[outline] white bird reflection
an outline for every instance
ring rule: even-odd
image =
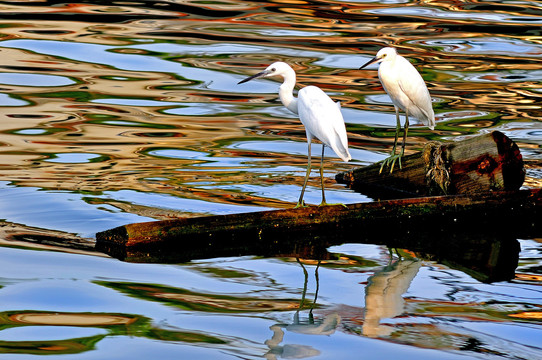
[[[326,316],[321,320],[315,320],[312,312],[317,300],[319,287],[319,280],[318,271],[320,264],[319,260],[315,270],[316,289],[314,299],[311,304],[307,320],[300,320],[300,311],[304,306],[308,280],[308,273],[305,267],[298,258],[296,259],[303,269],[305,279],[301,302],[298,309],[294,315],[293,323],[287,324],[276,324],[269,327],[273,332],[272,338],[264,342],[269,347],[269,351],[263,356],[267,359],[274,360],[279,358],[288,359],[301,359],[320,355],[320,351],[308,345],[292,344],[279,345],[283,342],[285,331],[309,335],[330,335],[334,333],[340,323],[341,318],[337,313],[333,313]]]
[[[399,259],[377,272],[368,279],[368,284],[365,289],[365,311],[364,322],[362,330],[363,335],[370,337],[386,336],[391,334],[394,330],[392,326],[381,325],[380,321],[385,318],[392,318],[401,314],[404,312],[405,302],[402,296],[406,292],[421,266],[421,261],[414,259]]]

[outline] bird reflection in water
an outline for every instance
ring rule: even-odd
[[[405,302],[402,296],[408,289],[412,281],[418,272],[421,266],[421,261],[417,259],[400,259],[392,262],[377,272],[368,279],[368,283],[365,289],[365,311],[364,322],[362,331],[363,335],[370,337],[388,336],[393,332],[394,328],[390,326],[380,324],[381,319],[392,318],[401,314],[404,312]]]
[[[307,289],[308,279],[308,273],[305,267],[300,260],[296,258],[297,262],[301,265],[304,273],[304,284],[301,301],[298,310],[294,313],[293,323],[289,324],[276,324],[269,327],[273,332],[273,337],[264,343],[269,347],[269,351],[263,356],[267,359],[274,360],[278,358],[306,358],[320,355],[320,351],[308,345],[292,344],[285,344],[281,346],[285,334],[284,330],[291,332],[308,335],[330,335],[334,333],[340,323],[341,318],[337,313],[333,313],[324,317],[323,320],[315,321],[313,314],[313,309],[316,304],[319,288],[319,278],[318,273],[320,262],[319,260],[315,270],[316,289],[314,298],[311,304],[307,320],[300,320],[300,312],[304,307]]]

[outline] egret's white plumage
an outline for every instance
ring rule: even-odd
[[[318,139],[323,143],[322,152],[322,160],[320,169],[320,173],[322,185],[322,204],[325,204],[325,200],[323,178],[323,161],[324,147],[328,146],[344,161],[349,161],[351,157],[348,150],[348,143],[345,125],[340,108],[340,104],[336,103],[319,88],[315,86],[308,86],[299,90],[297,99],[293,96],[293,91],[296,81],[296,75],[293,69],[287,64],[283,62],[275,62],[269,66],[263,71],[247,78],[238,83],[240,84],[258,77],[282,76],[283,82],[279,88],[279,96],[284,106],[294,113],[298,114],[301,121],[305,128],[308,145],[308,166],[302,191],[297,206],[303,206],[303,196],[310,172],[311,154],[311,141],[314,137]]]
[[[339,104],[335,103],[319,88],[315,86],[308,86],[298,91],[298,111],[299,117],[306,130],[308,143],[315,137],[323,143],[334,150],[335,153],[344,161],[349,161],[351,157],[348,150],[348,143],[346,130]]]
[[[426,85],[422,77],[412,64],[406,59],[397,53],[396,49],[391,47],[385,47],[378,51],[375,57],[359,68],[361,69],[373,63],[380,63],[378,71],[378,75],[384,89],[391,99],[394,105],[396,113],[397,126],[394,145],[391,157],[385,160],[382,167],[391,161],[391,173],[395,161],[401,157],[404,153],[405,146],[409,123],[408,117],[411,115],[433,130],[435,126],[435,118],[430,95]],[[398,137],[400,129],[399,110],[405,111],[405,126],[402,150],[398,157],[395,153]]]

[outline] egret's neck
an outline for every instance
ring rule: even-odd
[[[279,96],[281,101],[285,107],[291,111],[296,114],[298,113],[297,103],[297,99],[294,97],[293,92],[296,80],[295,72],[291,68],[290,71],[283,75],[284,79],[283,83],[279,89]]]

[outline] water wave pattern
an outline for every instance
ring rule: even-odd
[[[540,159],[542,138],[541,113],[540,57],[542,53],[540,3],[520,1],[429,2],[395,1],[342,2],[334,1],[221,1],[211,2],[189,1],[82,2],[71,4],[60,1],[28,2],[4,2],[0,7],[0,103],[2,107],[0,131],[0,180],[17,186],[93,194],[92,200],[118,209],[121,203],[131,205],[135,214],[160,218],[186,213],[220,213],[222,207],[231,212],[292,206],[300,190],[306,162],[305,132],[297,117],[282,106],[277,97],[278,79],[264,79],[237,86],[237,82],[276,60],[289,62],[298,73],[298,88],[315,84],[342,103],[353,161],[346,165],[330,151],[326,152],[326,184],[331,202],[356,202],[369,200],[334,183],[333,176],[337,172],[383,160],[392,145],[395,122],[392,104],[378,81],[376,67],[357,71],[381,46],[394,46],[418,68],[428,84],[437,116],[436,132],[421,126],[412,126],[407,151],[417,151],[426,140],[452,140],[492,130],[501,130],[517,141],[527,161]],[[309,183],[307,202],[320,203],[318,178],[314,175]],[[144,194],[165,196],[175,205],[161,207],[160,202],[142,199]],[[313,157],[321,151],[315,145]],[[121,191],[132,191],[133,198]]]
[[[427,140],[453,141],[499,129],[518,143],[527,164],[527,186],[542,186],[541,66],[541,3],[536,1],[424,1],[394,0],[332,1],[301,0],[247,1],[226,0],[80,1],[40,0],[0,2],[0,220],[0,353],[3,360],[43,356],[49,359],[255,359],[302,358],[327,359],[375,358],[430,359],[541,359],[541,239],[515,239],[502,232],[496,242],[487,234],[456,234],[488,247],[488,252],[460,247],[460,259],[483,259],[469,266],[446,259],[454,242],[446,242],[445,256],[399,249],[393,259],[385,247],[367,244],[345,244],[328,249],[325,260],[296,259],[292,253],[273,258],[246,256],[197,260],[181,264],[133,264],[75,249],[70,253],[54,251],[40,240],[80,236],[92,239],[96,232],[124,224],[202,214],[225,214],[293,206],[299,197],[307,159],[305,131],[296,116],[284,108],[277,97],[278,79],[260,79],[241,85],[236,84],[276,60],[287,61],[297,70],[298,88],[316,84],[342,104],[353,161],[345,164],[327,151],[325,172],[327,201],[347,203],[372,200],[334,183],[334,173],[383,160],[392,147],[395,127],[394,107],[378,81],[376,67],[357,70],[383,46],[394,46],[420,70],[431,92],[438,123],[435,132],[412,123],[407,152],[418,151]],[[319,178],[314,170],[304,199],[308,203],[320,203]],[[490,282],[500,260],[505,260],[507,278]],[[320,155],[319,145],[313,147],[315,157]]]

